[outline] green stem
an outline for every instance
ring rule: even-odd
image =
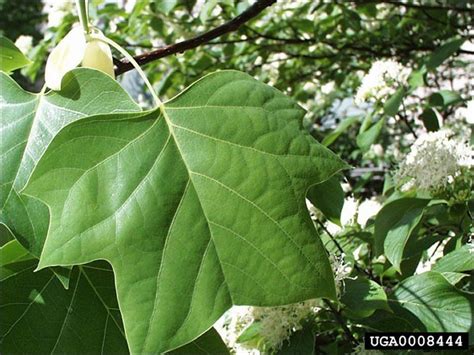
[[[86,34],[90,33],[88,15],[88,0],[76,0],[76,6],[78,11],[81,24]]]
[[[104,36],[97,35],[92,34],[89,37],[95,40],[101,41],[111,46],[121,53],[133,66],[137,71],[145,83],[153,97],[154,100],[157,106],[161,107],[163,104],[155,92],[153,87],[149,81],[146,75],[143,71],[140,66],[130,54],[118,44],[112,40]]]

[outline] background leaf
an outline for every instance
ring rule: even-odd
[[[448,58],[456,52],[457,52],[462,45],[466,40],[462,38],[455,38],[450,40],[444,44],[432,53],[429,58],[427,62],[426,67],[430,70],[434,70]]]
[[[220,337],[217,331],[213,328],[209,330],[197,339],[190,343],[178,349],[169,352],[169,354],[178,355],[191,355],[189,354],[198,355],[202,354],[205,355],[211,354],[222,355],[229,354],[229,351],[223,341]]]
[[[31,62],[15,45],[14,43],[4,36],[0,36],[0,71],[5,71],[3,72],[9,73],[15,70],[26,66],[30,64]]]
[[[281,348],[277,351],[277,355],[314,355],[315,339],[315,335],[313,331],[310,326],[306,326],[292,334],[290,338],[284,342]]]
[[[436,263],[433,267],[433,271],[444,272],[455,272],[470,271],[474,270],[474,253],[472,245],[465,244],[460,248],[449,253],[440,259],[436,261]]]
[[[407,198],[401,198],[388,202],[390,203],[385,204],[378,214],[375,220],[375,229],[374,233],[375,245],[375,251],[377,255],[383,254],[385,239],[390,230],[394,229],[403,218],[409,218],[404,216],[410,213],[409,211],[413,209],[418,210],[424,207],[431,201],[427,199]],[[392,237],[395,238],[396,234]]]
[[[428,332],[470,332],[470,338],[473,334],[472,320],[473,316],[472,310],[474,305],[474,295],[466,292],[460,291],[448,282],[440,273],[434,272],[427,272],[422,274],[410,277],[401,282],[397,287],[390,302],[396,302],[398,305],[414,314],[424,325]]]
[[[384,251],[387,258],[392,264],[396,270],[400,271],[400,265],[406,245],[413,231],[421,221],[425,206],[421,205],[417,206],[413,206],[405,211],[401,217],[388,231],[384,241]]]
[[[362,151],[367,151],[370,147],[370,146],[376,142],[380,134],[385,123],[385,118],[383,117],[369,128],[361,133],[359,133],[356,139],[358,145]]]
[[[406,94],[405,90],[402,86],[396,90],[396,92],[385,102],[384,107],[384,111],[385,115],[390,116],[388,117],[394,116],[398,113],[400,105],[401,105],[405,94]]]
[[[100,353],[129,354],[123,331],[115,293],[113,275],[109,266],[105,262],[96,263],[75,268],[71,278],[71,289],[66,291],[53,273],[48,269],[35,273],[36,259],[7,265],[11,272],[8,278],[3,278],[0,284],[0,306],[2,310],[2,321],[0,325],[0,332],[2,353],[58,354],[65,353]]]
[[[370,317],[377,309],[380,309],[390,311],[387,301],[387,297],[382,287],[374,281],[359,277],[355,280],[349,279],[344,280],[344,292],[341,298],[341,302],[346,306],[344,311],[351,317],[360,318]]]
[[[311,187],[307,193],[307,197],[315,207],[319,209],[323,214],[323,215],[334,223],[340,225],[340,221],[341,213],[344,203],[345,194],[341,186],[340,179],[338,176],[334,176],[326,181]]]

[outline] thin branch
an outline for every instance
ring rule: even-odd
[[[325,299],[323,299],[323,301],[328,307],[334,315],[336,320],[341,326],[347,339],[353,346],[357,346],[358,344],[357,340],[356,340],[347,326],[346,323],[337,309],[333,306],[329,300]]]
[[[248,21],[257,16],[268,7],[274,4],[277,0],[259,0],[239,15],[228,22],[209,31],[188,40],[162,47],[150,52],[139,55],[134,58],[140,66],[161,58],[195,48],[227,33],[235,31]],[[133,69],[132,64],[123,58],[120,65],[116,65],[116,75],[118,75]]]

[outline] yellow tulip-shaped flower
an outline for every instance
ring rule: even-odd
[[[82,64],[82,66],[99,70],[107,74],[112,77],[114,77],[113,61],[111,51],[107,44],[97,39],[86,40],[86,37],[82,28],[78,26],[72,29],[60,42],[52,51],[47,61],[45,71],[45,80],[48,87],[54,90],[61,90],[61,80],[67,72]],[[103,35],[99,30],[93,29],[95,37]]]

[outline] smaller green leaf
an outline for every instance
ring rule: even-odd
[[[6,225],[0,222],[0,247],[4,245],[10,241],[14,239],[14,235]]]
[[[414,329],[410,322],[404,317],[400,317],[400,315],[396,314],[391,311],[390,312],[383,310],[376,310],[370,317],[362,318],[357,320],[363,327],[372,331],[383,332],[406,332],[413,331]]]
[[[385,117],[384,117],[374,124],[367,130],[361,133],[357,136],[356,142],[360,149],[364,151],[367,151],[370,147],[371,145],[375,143],[378,138],[385,123]]]
[[[342,134],[349,128],[360,120],[360,116],[351,116],[342,120],[340,124],[338,125],[334,131],[330,133],[323,139],[322,143],[325,147],[330,145]]]
[[[433,270],[440,272],[456,272],[469,271],[474,270],[474,248],[470,245],[466,244],[460,248],[449,253],[436,262],[433,268]]]
[[[426,66],[422,66],[422,68],[416,71],[413,71],[408,79],[408,82],[411,89],[415,89],[424,85],[425,85],[425,75],[427,71]]]
[[[392,200],[384,205],[377,215],[375,222],[374,238],[375,240],[375,251],[378,256],[384,252],[384,242],[390,230],[394,229],[397,224],[403,219],[406,213],[412,209],[424,208],[428,204],[430,200],[426,199],[410,198],[398,198],[400,199]]]
[[[174,350],[167,353],[167,354],[180,355],[199,355],[201,354],[206,355],[211,354],[222,355],[229,354],[229,350],[219,335],[219,333],[213,328],[212,328],[192,342],[186,345]]]
[[[253,340],[258,340],[261,336],[260,337],[261,323],[259,322],[254,322],[249,326],[241,333],[237,339],[237,343],[247,343],[255,341]]]
[[[17,262],[34,259],[34,257],[15,239],[8,242],[0,248],[0,266],[2,266]]]
[[[423,122],[424,125],[427,130],[431,132],[439,130],[440,126],[438,115],[439,115],[436,110],[436,109],[432,108],[428,108],[424,110],[420,116],[420,118]]]
[[[384,250],[388,260],[392,263],[396,270],[401,272],[400,265],[407,242],[413,231],[418,225],[420,223],[423,216],[424,206],[419,206],[417,207],[411,208],[405,211],[401,219],[399,219],[397,223],[390,228],[386,236],[384,243]]]
[[[428,102],[430,106],[443,107],[444,107],[455,104],[462,101],[462,99],[458,92],[450,90],[441,90],[437,92],[432,94],[429,98]]]
[[[334,176],[329,179],[321,183],[312,186],[307,193],[307,197],[313,205],[321,211],[324,216],[336,224],[341,225],[340,219],[341,213],[344,203],[344,192],[341,186],[339,176]]]
[[[0,36],[0,70],[9,73],[15,70],[27,66],[32,62],[15,46],[15,44],[6,37]]]
[[[399,108],[402,103],[405,93],[405,88],[401,87],[396,90],[396,92],[385,102],[384,107],[384,112],[388,117],[393,116],[397,114],[399,110]]]
[[[455,272],[441,272],[441,273],[451,284],[455,286],[456,285],[465,278],[469,276],[468,274]]]
[[[310,326],[305,326],[304,328],[292,334],[288,340],[284,342],[282,346],[277,353],[277,355],[314,355],[315,335],[313,331]]]
[[[161,12],[167,15],[177,6],[178,2],[178,0],[155,0],[155,4],[157,9]]]
[[[206,2],[205,2],[202,8],[201,9],[199,17],[202,23],[204,23],[208,20],[212,13],[212,12],[216,6],[217,6],[219,1],[217,0],[210,0]]]
[[[93,354],[127,354],[128,350],[119,309],[116,301],[113,272],[106,262],[99,262],[74,268],[71,279],[71,288],[66,291],[50,269],[34,272],[37,263],[36,259],[10,264],[8,277],[3,277],[3,267],[0,283],[0,306],[2,310],[2,320],[0,324],[0,340],[2,354],[22,353],[27,354],[77,354],[87,352]]]
[[[474,305],[474,295],[457,289],[441,274],[437,272],[430,271],[422,274],[410,277],[401,282],[394,291],[393,296],[389,301],[407,310],[417,317],[423,324],[428,332],[466,332],[470,331],[472,335],[474,329],[472,308]]]
[[[427,62],[426,67],[430,70],[434,70],[448,58],[452,55],[457,52],[464,42],[465,40],[462,38],[456,38],[447,42],[440,47],[431,54]]]
[[[349,279],[345,280],[345,291],[341,298],[341,302],[346,306],[345,311],[349,317],[356,318],[365,318],[370,316],[378,309],[383,309],[391,312],[387,302],[387,297],[382,287],[374,281],[363,278],[358,278],[355,280]]]

